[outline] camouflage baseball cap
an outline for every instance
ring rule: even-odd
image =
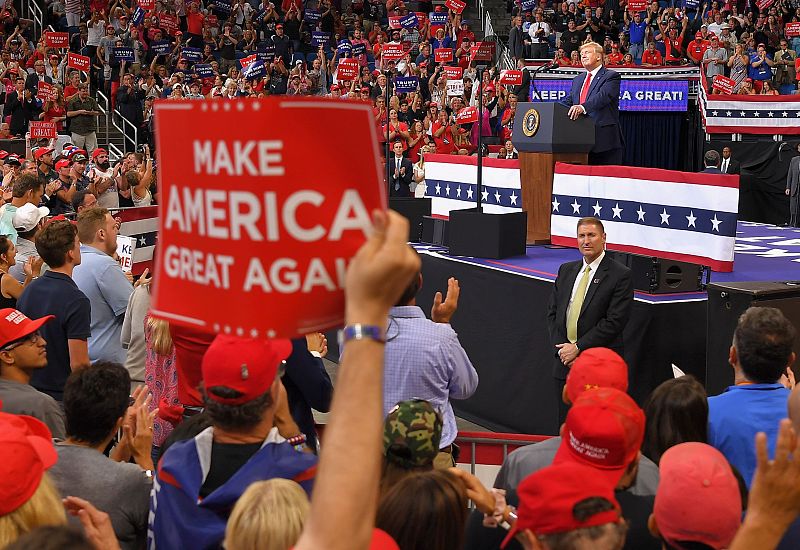
[[[421,399],[413,399],[398,403],[388,414],[384,423],[384,451],[387,459],[404,468],[411,468],[431,465],[438,452],[442,431],[442,420],[440,415],[429,402]]]

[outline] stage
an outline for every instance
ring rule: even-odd
[[[559,265],[581,257],[575,249],[545,246],[529,246],[525,256],[496,260],[449,256],[443,247],[414,244],[422,256],[424,283],[417,302],[428,313],[435,291],[445,291],[447,278],[453,276],[460,280],[461,292],[458,311],[451,322],[480,376],[478,390],[471,399],[452,402],[459,416],[497,431],[539,434],[555,434],[557,430],[557,404],[552,368],[554,358],[547,329],[546,310]],[[672,375],[672,364],[701,380],[705,379],[707,299],[706,292],[654,295],[636,291],[632,314],[625,331],[625,358],[629,365],[629,392],[641,405],[652,389]],[[800,229],[745,222],[738,222],[734,271],[727,273],[712,272],[710,282],[777,281],[800,279]]]

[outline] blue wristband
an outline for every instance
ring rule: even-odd
[[[386,343],[385,332],[385,328],[374,325],[364,325],[360,324],[356,324],[348,325],[338,332],[338,338],[340,346],[351,340],[370,339],[382,344]]]

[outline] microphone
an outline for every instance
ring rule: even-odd
[[[540,68],[541,71],[546,71],[559,68],[560,64],[555,60],[548,63],[541,67]]]

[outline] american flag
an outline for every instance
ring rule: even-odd
[[[583,217],[592,216],[600,219],[605,226],[608,249],[647,255],[710,266],[715,271],[732,271],[738,210],[739,176],[704,173],[688,173],[656,169],[615,166],[585,166],[557,163],[554,176],[551,215],[551,243],[559,245],[576,247],[576,222]]]
[[[719,94],[707,95],[705,77],[698,90],[698,103],[706,133],[732,133],[778,135],[778,134],[793,135],[800,134],[800,95],[781,95],[777,96],[763,95],[725,95]]]
[[[120,209],[113,215],[122,222],[119,231],[120,235],[136,238],[136,246],[134,250],[132,271],[133,275],[140,275],[146,268],[152,271],[153,253],[157,239],[158,225],[158,206],[153,206]]]
[[[448,217],[451,210],[474,208],[477,204],[477,157],[468,156],[440,155],[425,155],[425,197],[431,197],[432,215],[442,217]],[[483,158],[481,202],[485,213],[495,213],[521,212],[522,206],[519,160]]]

